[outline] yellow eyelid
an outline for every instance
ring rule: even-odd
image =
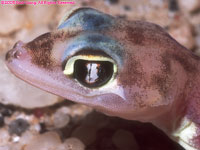
[[[67,62],[65,66],[65,68],[63,72],[65,75],[72,75],[74,71],[74,64],[76,60],[80,60],[95,61],[108,61],[112,63],[113,63],[114,67],[113,69],[114,73],[114,75],[117,71],[117,66],[115,62],[110,58],[102,56],[86,55],[77,55],[79,56],[74,56],[70,58]]]

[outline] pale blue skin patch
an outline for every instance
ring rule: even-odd
[[[72,56],[78,52],[82,50],[90,50],[95,52],[96,51],[102,51],[106,54],[110,56],[116,63],[119,66],[117,67],[122,67],[123,65],[123,59],[124,55],[123,50],[124,52],[122,45],[109,37],[96,33],[85,33],[73,39],[68,45],[65,51],[64,52],[62,59],[62,62],[66,60],[68,57]]]
[[[114,23],[114,19],[113,17],[102,13],[92,9],[87,8],[83,8],[81,9],[80,9],[74,14],[65,20],[59,25],[58,29],[61,29],[75,27],[80,27],[84,30],[100,30],[105,29],[111,27]]]

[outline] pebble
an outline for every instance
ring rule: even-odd
[[[25,150],[58,150],[57,147],[59,147],[61,143],[61,140],[59,136],[56,132],[50,131],[52,132],[47,132],[43,134],[35,136],[35,137],[28,142],[24,149]]]
[[[68,112],[65,112],[66,109],[62,108],[60,109],[58,109],[53,115],[53,123],[56,129],[57,128],[62,128],[66,126],[70,121],[70,117]]]
[[[22,145],[18,143],[15,143],[11,145],[9,150],[23,150],[23,145]]]
[[[32,29],[29,29],[30,27],[25,28],[16,33],[16,39],[19,39],[23,41],[24,42],[29,42],[31,41],[42,34],[47,32],[51,32],[50,31],[47,25],[41,25],[39,26],[34,26],[30,28]],[[26,26],[30,26],[32,25],[28,25]]]
[[[178,26],[172,27],[169,31],[170,35],[180,43],[187,48],[191,50],[191,48],[192,50],[195,44],[195,40],[193,36],[192,31],[193,30],[191,25],[188,23],[181,24],[181,23],[177,25]]]
[[[195,26],[199,26],[200,24],[200,13],[197,13],[195,14],[191,16],[190,15],[190,20],[191,24],[193,24]]]
[[[15,45],[15,40],[14,42],[12,37],[1,36],[3,37],[0,37],[0,52],[1,56],[0,54],[0,59],[4,59],[5,55],[8,50],[9,47],[10,49],[13,45],[14,43]]]
[[[183,10],[181,11],[192,12],[200,8],[200,1],[198,0],[178,0],[178,2],[180,6],[180,8]]]
[[[13,136],[12,138],[12,142],[15,143],[19,142],[20,138],[19,136]]]
[[[44,122],[40,123],[41,128],[42,130],[45,129],[50,130],[55,129],[54,125],[53,116],[51,115],[46,115],[42,118],[44,118]]]
[[[29,127],[30,126],[28,122],[25,120],[20,118],[20,119],[15,120],[10,123],[9,126],[9,132],[12,136],[12,134],[17,134],[15,135],[21,136],[21,134],[25,132]]]
[[[33,127],[35,131],[39,133],[42,129],[40,124],[35,124]]]
[[[19,144],[20,143],[21,145],[25,145],[31,141],[32,141],[33,137],[37,135],[34,135],[37,133],[32,132],[28,130],[28,131],[23,134],[20,138]]]
[[[10,150],[10,146],[6,145],[2,146],[0,146],[0,150]]]
[[[100,150],[102,149],[102,150],[106,149],[104,150],[117,150],[115,149],[120,150],[116,148],[116,147],[112,142],[111,138],[109,134],[107,135],[106,133],[105,136],[103,136],[101,140],[97,143],[100,143],[96,146],[99,147]]]
[[[37,9],[34,8],[36,7],[29,6],[28,10],[26,14],[30,21],[32,25],[32,27],[40,26],[45,24],[46,25],[51,22],[53,22],[55,17],[56,11],[57,11],[56,6],[52,5],[37,5]],[[52,21],[49,21],[50,20]]]
[[[60,100],[57,96],[48,93],[32,86],[19,79],[12,74],[11,73],[7,68],[5,64],[5,55],[0,54],[0,73],[1,71],[0,78],[0,84],[1,82],[0,91],[0,103],[7,105],[9,104],[26,108],[31,108],[48,106],[54,104],[61,101]],[[9,81],[8,79],[9,77]]]
[[[71,136],[74,137],[75,137],[81,140],[85,145],[89,145],[95,141],[96,137],[96,132],[97,132],[95,127],[87,126],[80,126],[78,127],[73,131]]]
[[[82,143],[79,139],[75,138],[71,137],[73,138],[69,138],[64,141],[63,145],[65,149],[66,150],[84,150],[85,148],[85,144],[84,146],[83,141]]]
[[[117,130],[114,134],[112,138],[113,144],[118,148],[121,150],[139,150],[139,148],[134,136],[128,131],[121,129],[119,130]]]
[[[95,110],[93,113],[89,114],[84,118],[83,122],[83,126],[95,126],[95,128],[99,129],[104,127],[108,125],[110,121],[108,118],[108,117],[101,113],[97,113]]]
[[[5,128],[1,128],[0,131],[0,147],[8,144],[8,142],[10,138],[10,136],[8,132]]]
[[[3,5],[5,6],[2,7],[1,5],[0,14],[1,14],[0,21],[1,22],[0,27],[0,34],[2,35],[6,35],[11,34],[11,33],[16,31],[22,28],[26,21],[25,20],[25,15],[22,13],[18,11],[13,7]]]
[[[91,112],[92,112],[93,108],[83,105],[79,104],[75,104],[71,106],[70,107],[71,111],[70,112],[71,117],[80,116],[80,117],[84,117]]]

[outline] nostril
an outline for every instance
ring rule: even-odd
[[[19,59],[22,55],[22,48],[24,44],[23,42],[19,41],[13,46],[13,49],[8,51],[5,57],[5,60],[11,62],[13,58],[15,59]]]
[[[6,57],[5,56],[6,61],[11,61],[13,58],[18,59],[19,59],[22,54],[23,53],[19,50],[17,50],[15,49],[17,48],[13,49],[7,52]]]
[[[22,53],[21,51],[14,51],[13,53],[13,57],[19,59]]]

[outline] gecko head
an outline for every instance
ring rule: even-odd
[[[167,57],[166,48],[173,44],[166,43],[166,40],[174,42],[161,28],[151,23],[139,22],[131,22],[115,18],[111,16],[90,8],[79,8],[64,17],[59,25],[57,30],[52,32],[46,33],[40,36],[28,43],[19,42],[6,54],[6,60],[8,68],[18,77],[35,86],[52,93],[73,101],[89,105],[107,114],[129,119],[142,120],[147,120],[154,118],[168,109],[175,92],[170,90],[173,86],[173,72],[171,72],[170,63]]]

